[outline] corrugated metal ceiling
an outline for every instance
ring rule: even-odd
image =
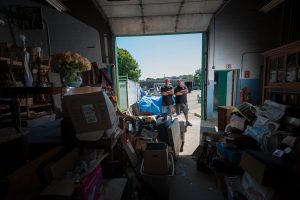
[[[112,30],[115,35],[134,35],[157,34],[178,33],[201,32],[206,31],[213,15],[222,4],[224,0],[122,0],[118,1],[114,0],[94,0],[102,10],[106,16],[110,24]]]

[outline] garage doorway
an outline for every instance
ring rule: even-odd
[[[153,89],[155,84],[160,83],[164,83],[164,79],[167,78],[171,80],[173,87],[176,87],[176,80],[181,79],[187,82],[191,74],[193,79],[188,81],[193,81],[193,90],[188,95],[189,113],[188,117],[193,126],[188,128],[188,132],[185,139],[184,150],[181,155],[192,155],[198,146],[200,139],[201,114],[203,102],[203,95],[201,94],[201,90],[204,74],[202,68],[204,68],[203,61],[204,52],[203,51],[203,38],[204,34],[200,33],[196,33],[194,34],[172,34],[164,35],[116,37],[116,61],[118,60],[118,48],[126,49],[139,64],[142,72],[141,78],[139,82],[142,88],[144,86],[143,82],[148,81],[148,90]],[[185,42],[184,39],[189,37],[194,38],[194,42]],[[194,77],[197,70],[201,77],[194,81]],[[120,64],[116,62],[117,68],[121,71]],[[118,76],[127,76],[127,74],[120,74],[119,72]],[[189,61],[196,60],[198,61],[194,64]],[[185,121],[183,114],[179,116]],[[159,46],[163,43],[166,43],[166,46]],[[179,44],[179,47],[175,47],[174,44]],[[160,97],[160,89],[157,93]],[[151,65],[144,62],[149,61]],[[144,76],[143,72],[149,74]],[[147,66],[147,69],[142,67]],[[153,72],[157,71],[156,74]]]

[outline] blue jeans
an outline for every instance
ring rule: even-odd
[[[174,106],[170,105],[168,106],[162,106],[162,113],[172,114],[172,107]]]

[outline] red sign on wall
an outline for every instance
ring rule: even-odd
[[[232,64],[226,64],[226,69],[231,69],[232,68]]]
[[[251,71],[248,70],[244,71],[244,78],[250,78],[250,72]]]

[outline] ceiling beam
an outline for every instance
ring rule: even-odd
[[[177,0],[179,1],[169,2],[157,2],[143,3],[143,5],[156,5],[171,4],[181,3],[181,0]],[[117,4],[99,4],[103,7],[104,6],[123,6],[130,5],[128,6],[133,5],[138,5],[141,3],[123,3],[121,2]],[[219,0],[190,0],[187,2],[191,3],[200,2],[206,2],[221,1]]]
[[[179,7],[177,15],[176,16],[175,27],[174,31],[175,30],[176,33],[177,31],[179,19],[180,14],[182,9],[185,2],[185,0],[182,0]]]
[[[139,4],[141,13],[142,26],[143,34],[145,34],[145,22],[144,15],[143,4],[142,0],[139,0]]]
[[[192,13],[180,14],[180,16],[196,15],[208,15],[215,14],[215,12],[211,12],[207,13]],[[179,15],[177,14],[173,14],[175,15],[144,15],[144,18],[153,17],[175,17]],[[108,19],[123,19],[134,18],[138,18],[142,16],[140,15],[136,16],[132,16],[124,17],[108,17]]]

